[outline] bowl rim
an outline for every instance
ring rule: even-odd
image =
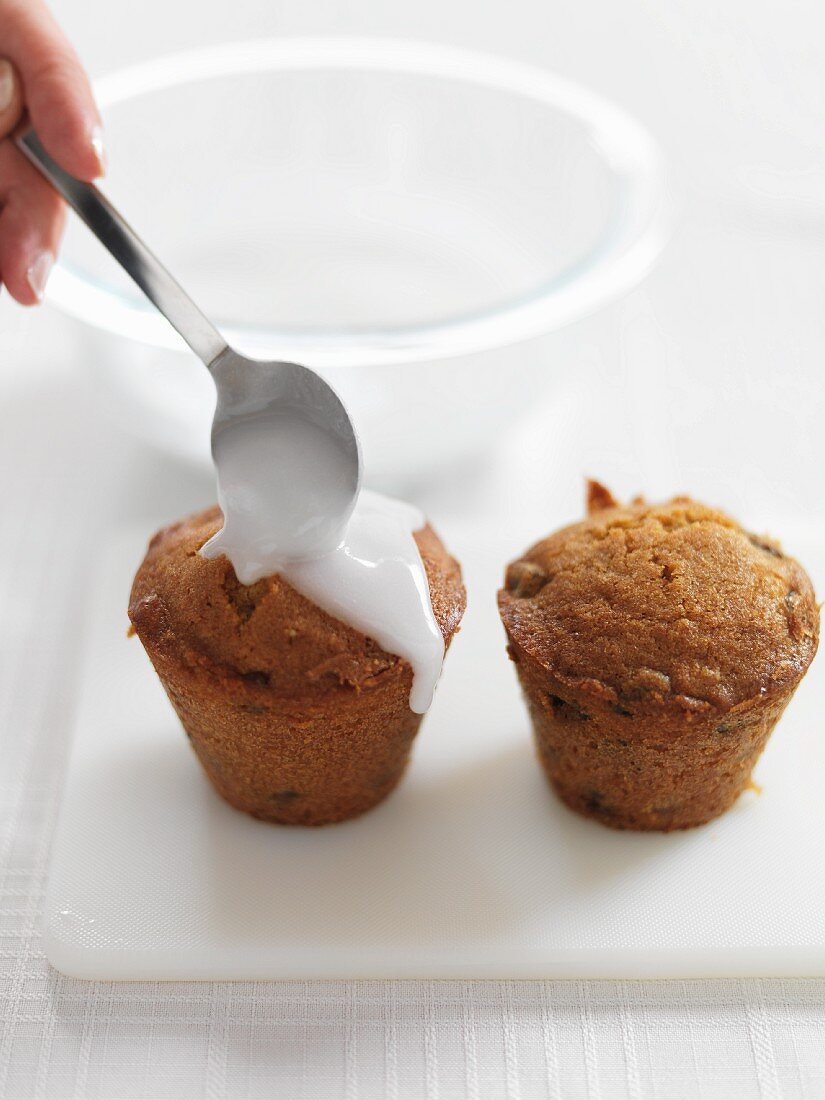
[[[338,36],[249,40],[171,53],[120,69],[94,81],[95,94],[102,109],[148,93],[201,80],[256,72],[341,71],[390,72],[458,81],[524,96],[565,114],[585,129],[589,142],[617,179],[617,208],[589,253],[536,289],[486,311],[462,315],[439,323],[389,329],[297,334],[258,329],[224,327],[228,339],[263,357],[303,358],[319,365],[342,366],[397,363],[447,358],[503,347],[551,332],[600,309],[637,285],[655,262],[669,235],[672,207],[663,155],[645,127],[624,109],[590,89],[539,67],[492,54],[426,41]],[[165,349],[187,350],[179,336],[148,303],[128,297],[58,261],[47,288],[47,299],[58,308],[100,330]]]

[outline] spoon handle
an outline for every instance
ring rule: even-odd
[[[167,319],[207,367],[227,348],[227,342],[132,228],[96,186],[76,179],[60,167],[47,153],[34,130],[29,128],[16,137],[18,147],[74,210],[98,239],[149,299]]]

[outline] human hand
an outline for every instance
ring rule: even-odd
[[[0,280],[19,303],[29,306],[40,301],[60,243],[66,212],[61,199],[9,139],[22,115],[27,112],[46,150],[66,171],[87,182],[103,175],[105,168],[101,123],[88,79],[77,56],[42,0],[0,0]]]

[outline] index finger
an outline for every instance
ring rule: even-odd
[[[95,103],[90,84],[77,55],[52,16],[41,0],[3,0],[0,4],[0,41],[3,45],[3,53],[15,63],[22,81],[25,101],[33,124],[47,150],[64,169],[81,179],[90,181],[102,175],[105,169],[101,119]]]

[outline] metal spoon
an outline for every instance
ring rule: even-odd
[[[361,454],[353,424],[341,400],[327,382],[309,368],[294,363],[251,360],[235,351],[98,188],[70,176],[50,157],[32,128],[16,136],[17,146],[69,204],[142,291],[161,312],[210,371],[218,393],[212,429],[212,454],[216,458],[216,440],[228,428],[252,417],[259,423],[264,417],[275,433],[283,422],[285,409],[293,417],[296,412],[331,437],[338,460],[329,474],[342,489],[344,521],[348,518],[359,492],[361,480]],[[314,519],[323,542],[323,515]],[[318,485],[319,497],[323,497],[323,485]]]

